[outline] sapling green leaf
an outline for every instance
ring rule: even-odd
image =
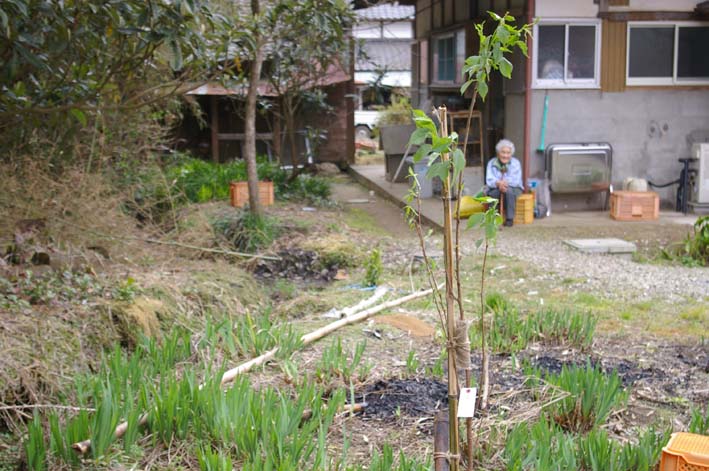
[[[430,130],[426,128],[417,128],[412,134],[409,140],[409,145],[420,145],[424,143],[426,139],[430,137]]]
[[[453,151],[452,155],[453,169],[454,169],[453,180],[457,181],[459,174],[464,170],[466,163],[465,157],[462,150],[457,148]]]
[[[429,144],[422,144],[419,148],[415,153],[413,157],[413,162],[417,163],[422,160],[423,157],[429,154],[430,154],[432,146]]]
[[[475,213],[468,218],[467,227],[468,229],[472,228],[477,227],[482,223],[485,217],[484,213]]]
[[[445,181],[448,177],[450,165],[450,161],[442,161],[431,164],[426,174],[426,178],[433,179],[434,177],[438,177]]]

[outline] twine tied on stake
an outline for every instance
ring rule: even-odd
[[[470,339],[469,341],[468,331],[470,323],[468,320],[457,323],[455,331],[450,343],[455,353],[455,360],[457,368],[464,370],[471,370],[472,368],[470,355],[471,355]]]

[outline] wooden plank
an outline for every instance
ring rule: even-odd
[[[601,89],[605,92],[622,92],[625,88],[626,23],[620,22],[603,20],[602,29],[601,60]]]

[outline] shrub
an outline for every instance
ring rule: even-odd
[[[377,127],[380,127],[390,125],[399,125],[410,124],[414,123],[412,118],[413,114],[411,106],[408,99],[402,97],[402,98],[394,100],[391,105],[385,108],[381,111],[377,120]]]

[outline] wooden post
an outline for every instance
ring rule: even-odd
[[[455,335],[456,329],[455,300],[453,290],[455,286],[454,279],[454,264],[453,245],[451,195],[452,187],[450,173],[443,182],[442,196],[444,211],[443,217],[444,227],[444,257],[446,273],[446,308],[448,351],[448,382],[450,455],[457,456],[459,452],[459,445],[457,421],[457,406],[459,390],[455,360],[455,346],[450,342]],[[445,106],[440,106],[438,110],[440,125],[440,137],[448,137],[448,129],[447,110]],[[451,458],[449,468],[453,471],[458,471],[459,458]],[[440,156],[443,161],[449,161],[450,157],[446,152]]]
[[[218,105],[218,97],[215,95],[211,95],[210,98],[211,122],[211,147],[212,159],[215,163],[219,163],[219,140],[218,136],[219,130]]]
[[[437,413],[434,419],[434,471],[449,471],[450,467],[446,457],[449,447],[449,420],[447,414],[441,411]]]

